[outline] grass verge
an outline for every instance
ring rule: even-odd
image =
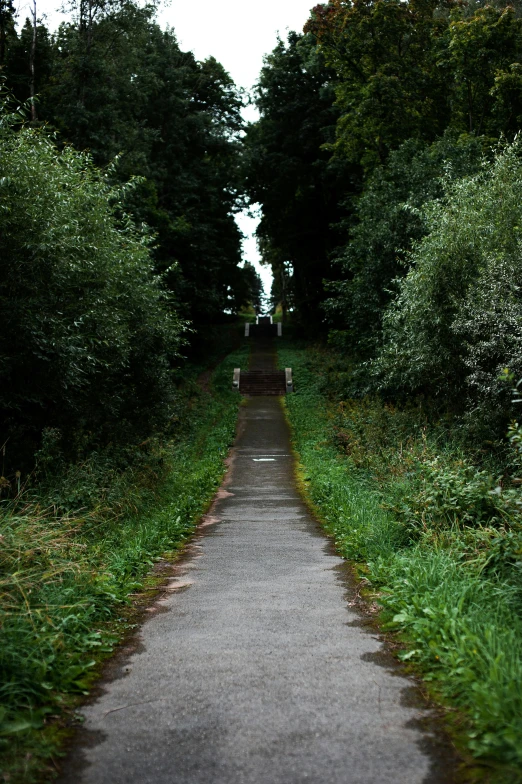
[[[341,554],[355,563],[356,569],[382,608],[379,621],[403,643],[400,658],[423,677],[434,699],[446,706],[448,722],[467,761],[463,775],[469,780],[513,783],[522,781],[522,662],[521,575],[522,535],[518,490],[501,491],[491,464],[475,465],[442,428],[430,427],[417,410],[396,410],[378,400],[339,401],[328,395],[328,354],[318,349],[296,349],[284,344],[279,350],[280,367],[293,367],[296,394],[286,397],[286,407],[300,464],[301,483]]]
[[[67,732],[65,728],[77,702],[88,692],[101,663],[128,630],[132,620],[132,597],[147,584],[147,576],[156,561],[167,555],[172,558],[190,536],[223,477],[228,449],[234,436],[240,398],[231,388],[232,368],[246,362],[246,347],[229,355],[214,372],[210,385],[201,386],[190,380],[180,395],[179,410],[180,422],[171,441],[150,441],[137,447],[133,465],[121,471],[113,454],[92,455],[82,465],[62,467],[62,474],[55,468],[47,484],[21,495],[17,502],[5,502],[1,508],[0,555],[0,781],[29,783],[53,776],[54,761]],[[52,443],[44,460],[53,461]]]

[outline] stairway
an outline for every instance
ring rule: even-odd
[[[273,370],[250,370],[248,371],[242,371],[240,375],[239,388],[240,393],[244,395],[284,395],[286,391],[286,382],[285,371]]]
[[[248,370],[234,369],[233,382],[233,388],[238,389],[241,394],[247,396],[280,396],[293,391],[291,369],[277,370],[277,358],[275,348],[277,337],[277,324],[270,324],[270,317],[259,317],[259,324],[250,326],[250,334],[253,339],[250,343],[252,351]]]
[[[277,324],[272,324],[260,321],[260,324],[251,324],[249,328],[249,337],[254,338],[272,338],[278,336],[278,328]]]

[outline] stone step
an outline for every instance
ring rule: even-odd
[[[254,338],[268,338],[277,337],[278,333],[278,329],[277,324],[271,324],[254,324],[250,325],[249,330],[249,337]]]
[[[242,372],[245,376],[249,376],[249,375],[258,377],[259,376],[265,375],[277,377],[284,376],[284,370],[276,370],[269,368],[258,368],[256,369],[243,370]]]
[[[285,378],[284,372],[281,376],[261,375],[257,376],[252,376],[246,373],[241,373],[241,383],[252,383],[256,384],[265,383],[282,383],[284,386]]]
[[[277,384],[266,383],[264,384],[242,383],[240,385],[240,391],[251,390],[264,389],[285,390],[284,384],[277,383]]]
[[[240,390],[240,394],[244,396],[281,396],[285,395],[285,390],[264,390],[256,389],[254,390]]]
[[[285,386],[284,382],[263,382],[259,383],[251,382],[240,382],[240,389],[253,388],[255,389],[260,388],[274,388],[278,389],[280,388],[284,390]]]
[[[244,394],[255,395],[278,395],[285,394],[285,372],[272,370],[250,370],[242,372],[240,376],[239,391]]]

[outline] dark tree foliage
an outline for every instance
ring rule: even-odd
[[[337,126],[336,146],[339,153],[369,171],[386,160],[388,153],[409,138],[432,140],[445,129],[450,117],[447,83],[447,67],[440,57],[441,42],[448,26],[443,11],[452,6],[451,0],[446,3],[439,0],[354,0],[332,0],[326,5],[317,6],[305,28],[316,37],[326,62],[337,74],[336,90],[340,116]]]
[[[250,304],[256,314],[262,313],[264,308],[264,293],[263,284],[260,276],[251,263],[246,262],[244,266],[245,298],[246,300],[248,298]]]
[[[500,378],[503,368],[510,367],[519,377],[522,370],[522,323],[520,231],[522,220],[522,161],[521,138],[510,144],[499,145],[492,160],[485,160],[477,174],[443,183],[445,192],[442,199],[428,203],[423,210],[426,223],[426,234],[412,249],[408,274],[401,280],[396,296],[383,314],[383,346],[370,367],[380,386],[396,395],[422,392],[443,400],[458,410],[467,410],[468,427],[497,437],[504,435],[508,418],[513,416],[510,389]]]
[[[249,301],[259,307],[260,281],[252,267],[241,265],[241,235],[233,216],[239,202],[242,99],[228,74],[214,58],[198,63],[191,53],[181,52],[172,29],[164,31],[155,23],[153,6],[142,7],[130,0],[81,0],[71,6],[72,17],[52,36],[39,21],[35,30],[29,21],[17,32],[11,2],[0,0],[1,75],[18,106],[37,93],[37,109],[30,121],[6,109],[2,119],[0,163],[0,405],[1,445],[8,439],[8,454],[19,461],[15,468],[28,467],[46,429],[58,428],[70,459],[86,450],[141,439],[169,423],[179,375],[181,336],[186,318],[193,322],[185,352],[197,351],[200,325],[229,317]]]
[[[460,178],[477,170],[481,162],[481,145],[474,137],[447,132],[442,139],[430,145],[416,139],[410,139],[390,154],[386,165],[377,167],[367,181],[364,192],[355,205],[349,230],[350,240],[340,251],[335,261],[342,271],[342,279],[330,283],[327,287],[332,296],[323,303],[331,323],[338,328],[332,339],[349,350],[351,355],[363,360],[372,356],[380,340],[383,312],[394,295],[396,280],[406,274],[408,267],[408,251],[427,231],[421,207],[430,200],[440,198],[444,192],[443,180]]]
[[[336,149],[339,154],[363,165],[369,174],[375,166],[384,164],[390,152],[410,137],[433,142],[449,126],[464,132],[489,135],[495,139],[501,134],[511,135],[519,129],[521,114],[521,87],[522,21],[518,10],[508,3],[485,4],[456,2],[452,0],[356,0],[331,0],[328,4],[316,6],[305,28],[315,36],[326,62],[336,73],[336,92],[340,115],[337,125]]]
[[[212,320],[227,308],[236,309],[241,303],[240,236],[232,214],[235,205],[241,100],[228,74],[213,58],[203,63],[196,62],[192,54],[181,52],[172,31],[162,31],[152,20],[152,11],[127,4],[114,7],[90,27],[85,24],[62,26],[57,40],[60,56],[56,67],[57,83],[48,100],[50,120],[79,148],[89,147],[98,163],[103,165],[121,152],[119,171],[124,178],[131,174],[145,175],[147,182],[133,203],[134,213],[157,230],[159,240],[156,254],[158,269],[165,273],[176,261],[179,265],[175,272],[167,275],[167,280],[185,314],[196,322]]]
[[[39,119],[57,130],[60,139],[90,153],[96,165],[106,166],[119,157],[113,177],[122,182],[135,175],[146,178],[126,204],[138,221],[146,221],[157,233],[155,261],[183,314],[197,324],[220,318],[224,310],[236,311],[250,296],[241,262],[240,235],[233,214],[237,207],[238,195],[242,99],[225,69],[213,58],[198,63],[192,54],[181,51],[172,30],[163,31],[155,22],[153,6],[140,7],[129,0],[84,0],[72,6],[73,20],[63,24],[51,41],[44,27],[38,26],[36,67]],[[8,85],[21,101],[28,97],[28,25],[10,41]]]
[[[272,266],[277,287],[283,279],[292,287],[285,297],[291,299],[301,323],[312,331],[320,321],[321,315],[318,306],[324,297],[322,280],[332,274],[328,256],[338,241],[335,230],[331,228],[340,215],[339,200],[351,187],[357,173],[340,161],[330,162],[331,154],[323,146],[334,141],[338,111],[334,104],[333,71],[326,67],[312,37],[290,33],[287,42],[280,41],[274,51],[267,58],[256,89],[256,102],[262,117],[247,130],[246,149],[247,166],[246,185],[251,200],[261,205],[262,217],[258,232],[260,247],[264,260]],[[292,275],[283,275],[284,264],[291,264]]]
[[[452,12],[441,59],[445,60],[447,71],[451,77],[449,94],[451,98],[452,125],[466,131],[496,139],[502,134],[511,137],[520,130],[522,117],[522,75],[520,63],[522,59],[522,22],[511,5],[501,8],[487,5],[468,15],[459,8]]]
[[[154,273],[149,236],[123,212],[124,192],[111,186],[105,176],[94,167],[88,155],[67,147],[60,153],[46,132],[20,125],[20,116],[4,110],[0,115],[0,407],[2,443],[9,442],[8,454],[27,464],[44,428],[61,428],[70,455],[75,456],[82,443],[92,448],[114,438],[122,443],[167,423],[174,394],[172,370],[178,362],[183,325],[172,307],[160,279]]]
[[[341,279],[327,285],[331,296],[324,305],[336,331],[334,338],[359,358],[371,358],[380,344],[383,314],[397,292],[394,281],[407,273],[411,248],[427,230],[420,208],[429,201],[443,196],[448,181],[472,173],[479,164],[480,153],[502,136],[512,139],[522,126],[522,23],[519,7],[497,3],[456,3],[451,0],[354,0],[333,0],[314,9],[305,29],[315,36],[326,63],[335,73],[335,88],[339,113],[333,156],[360,164],[365,171],[360,198],[345,202],[347,214],[344,220],[345,239],[335,254]]]
[[[8,37],[12,36],[14,29],[14,25],[15,9],[12,0],[0,0],[0,68],[5,65],[6,58]]]
[[[421,393],[467,413],[467,428],[475,416],[476,431],[502,433],[509,411],[509,395],[497,379],[502,366],[521,368],[519,288],[520,174],[520,141],[513,141],[522,129],[522,16],[520,3],[449,0],[334,0],[314,8],[301,36],[293,34],[268,57],[259,82],[257,100],[262,117],[247,133],[249,198],[261,204],[260,248],[275,272],[274,297],[297,310],[303,323],[313,324],[312,309],[324,311],[332,328],[330,338],[354,360],[352,393],[379,389],[395,399]],[[506,151],[493,149],[507,140]]]
[[[4,72],[5,78],[11,92],[19,101],[24,102],[31,96],[31,73],[30,69],[31,51],[33,36],[33,26],[31,21],[27,20],[18,35],[13,28],[8,40]],[[37,24],[36,30],[35,67],[35,94],[41,94],[47,87],[51,78],[54,55],[54,49],[50,34],[44,24]]]

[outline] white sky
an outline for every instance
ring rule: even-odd
[[[199,61],[212,55],[224,66],[238,86],[249,91],[256,81],[263,63],[263,55],[270,52],[276,44],[278,32],[284,39],[288,30],[301,31],[308,17],[310,9],[320,0],[228,0],[221,2],[215,0],[171,0],[159,7],[158,18],[161,27],[173,27],[183,51],[192,51]],[[271,271],[260,266],[254,233],[258,220],[243,214],[237,217],[239,225],[246,238],[243,244],[244,259],[254,263],[262,277],[266,293],[270,291]],[[57,11],[63,4],[60,0],[37,0],[38,17],[46,16],[46,22],[52,30],[66,17]],[[28,12],[28,0],[18,0],[17,5],[22,23]],[[244,111],[245,120],[254,120],[257,114],[252,106]]]

